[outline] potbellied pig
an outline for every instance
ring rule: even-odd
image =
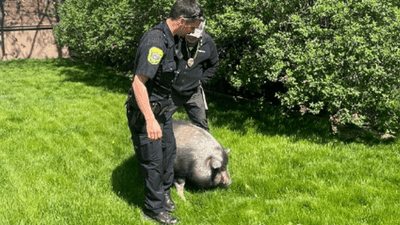
[[[229,149],[225,150],[216,140],[212,135],[203,129],[185,121],[175,120],[173,122],[173,129],[175,136],[177,148],[176,157],[174,163],[174,170],[175,174],[174,179],[174,183],[180,196],[185,199],[183,192],[186,178],[201,188],[209,188],[221,185],[226,187],[232,183],[227,169]]]

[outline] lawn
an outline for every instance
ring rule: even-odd
[[[48,59],[44,60],[16,60],[0,62],[0,224],[155,224],[142,219],[143,199],[143,186],[138,169],[138,162],[134,155],[126,120],[124,103],[130,82],[128,78],[101,66],[69,61],[68,59]],[[174,188],[172,194],[178,208],[173,214],[181,220],[180,224],[319,224],[397,224],[400,219],[400,142],[399,138],[384,140],[366,135],[348,135],[344,137],[332,135],[327,120],[319,117],[282,116],[276,108],[259,109],[256,104],[242,101],[238,102],[208,94],[209,109],[208,115],[211,132],[222,145],[231,149],[229,169],[233,183],[230,187],[203,191],[189,186],[185,191],[186,201],[180,199]],[[180,119],[187,118],[182,110],[173,116]]]

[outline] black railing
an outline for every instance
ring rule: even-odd
[[[1,21],[0,27],[1,25],[1,42],[0,42],[2,49],[2,58],[6,57],[5,56],[5,52],[4,37],[4,15],[5,17],[4,9],[3,0],[0,0],[1,13],[0,17],[1,15],[1,19],[0,23]]]
[[[15,31],[21,31],[38,30],[42,30],[53,29],[54,27],[53,25],[49,25],[47,26],[29,26],[31,27],[23,26],[15,26],[5,27],[1,30],[4,32]]]

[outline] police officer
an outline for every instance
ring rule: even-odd
[[[194,31],[201,23],[203,11],[199,3],[195,0],[179,0],[172,6],[169,18],[143,35],[140,42],[135,56],[134,77],[127,101],[127,114],[129,127],[131,132],[136,156],[139,161],[141,173],[145,186],[145,205],[144,216],[162,223],[174,224],[179,221],[169,214],[175,207],[170,197],[170,188],[174,178],[173,164],[176,153],[176,146],[172,128],[172,118],[167,112],[171,106],[171,85],[176,75],[178,58],[181,57],[179,36],[183,36]]]
[[[179,74],[176,81],[173,84],[172,96],[175,106],[171,110],[172,115],[179,107],[183,106],[189,117],[192,123],[204,129],[209,132],[209,129],[206,116],[207,105],[202,85],[208,82],[213,76],[219,65],[219,60],[216,46],[212,38],[205,30],[205,21],[203,21],[194,33],[187,34],[182,44],[182,48],[183,58],[180,59],[179,64]]]

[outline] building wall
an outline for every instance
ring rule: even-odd
[[[4,44],[5,55],[3,55],[2,47],[0,50],[0,59],[7,60],[14,58],[56,58],[60,56],[63,57],[68,57],[68,49],[65,47],[59,49],[55,43],[55,39],[51,29],[27,30],[20,30],[23,29],[46,28],[54,27],[57,23],[57,19],[55,15],[56,4],[53,4],[53,0],[6,0],[4,3],[4,27],[5,31],[3,32],[4,40],[0,40],[2,44]]]

